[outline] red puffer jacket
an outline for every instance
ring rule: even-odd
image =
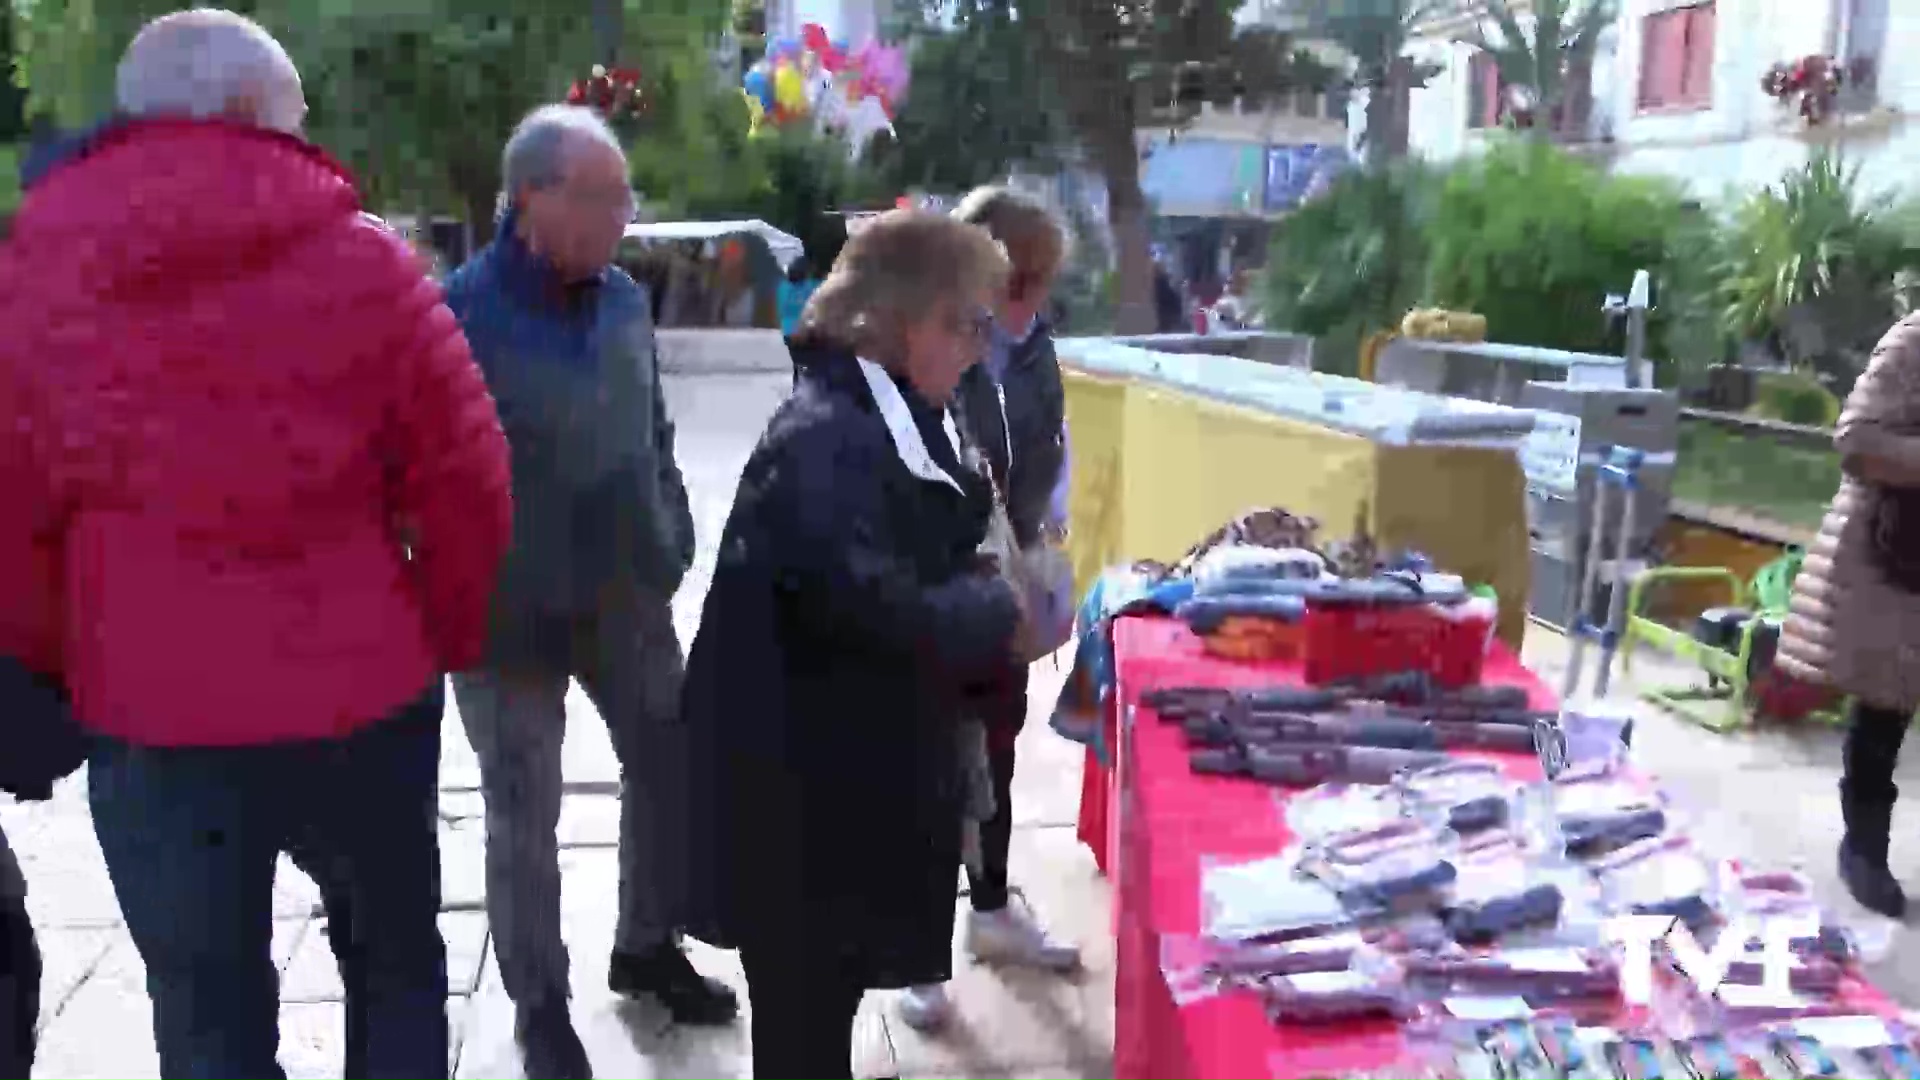
[[[0,257],[0,608],[0,651],[64,679],[85,725],[144,746],[245,745],[340,735],[376,720],[420,693],[438,673],[475,664],[484,640],[489,593],[511,529],[510,462],[496,410],[454,319],[404,243],[364,216],[349,176],[300,140],[219,122],[144,121],[109,130],[28,191]]]

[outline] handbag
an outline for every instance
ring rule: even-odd
[[[1065,534],[1055,529],[1043,529],[1040,540],[1025,549],[1018,542],[1004,495],[989,468],[980,469],[992,490],[993,504],[987,540],[981,550],[997,559],[1003,575],[1022,597],[1028,620],[1028,636],[1020,660],[1026,664],[1053,654],[1073,638],[1076,609],[1071,561],[1059,543]],[[1004,389],[994,387],[1001,414],[1002,431],[1007,433],[1006,452],[1009,470],[1014,456],[1010,428],[1006,414]]]
[[[1905,592],[1920,594],[1920,489],[1897,488],[1881,486],[1874,489],[1869,526],[1869,547],[1871,559],[1889,584]]]
[[[65,689],[56,681],[36,673],[14,658],[0,656],[0,732],[5,744],[0,747],[0,787],[22,801],[41,801],[50,798],[55,784],[78,769],[86,759],[90,740],[72,713]]]

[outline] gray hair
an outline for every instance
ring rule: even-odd
[[[578,140],[592,140],[600,142],[625,156],[623,144],[603,119],[590,108],[570,105],[547,105],[536,109],[521,120],[507,141],[502,157],[503,204],[510,205],[523,188],[543,189],[563,181],[567,153]]]
[[[275,130],[297,133],[304,118],[305,104],[300,98],[298,73],[283,47],[256,22],[223,9],[199,8],[164,15],[146,24],[130,43],[116,70],[116,101],[121,112],[134,116],[232,117],[242,105],[252,112],[246,119]]]

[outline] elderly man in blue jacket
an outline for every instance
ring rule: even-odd
[[[676,734],[684,658],[671,621],[670,602],[694,556],[694,528],[659,379],[647,293],[610,262],[635,208],[622,146],[597,115],[584,108],[550,105],[525,117],[504,148],[503,173],[510,204],[493,242],[448,279],[448,297],[495,396],[511,448],[515,497],[514,540],[495,595],[493,630],[485,669],[455,675],[456,702],[479,759],[487,825],[487,902],[502,979],[517,1008],[516,1029],[528,1076],[568,1078],[591,1074],[568,1012],[568,956],[560,934],[560,879],[556,830],[562,799],[561,754],[569,680],[577,677],[609,728],[622,771],[620,914],[608,984],[623,996],[653,995],[682,1023],[726,1023],[736,1015],[737,1001],[725,985],[697,973],[679,947],[676,931],[682,894],[684,777]]]

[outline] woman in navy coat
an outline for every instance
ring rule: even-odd
[[[961,686],[1003,668],[1024,620],[1014,590],[979,558],[993,497],[946,409],[962,372],[981,356],[987,308],[1006,276],[1005,257],[982,231],[933,213],[896,210],[854,235],[806,309],[790,345],[796,367],[796,389],[775,413],[742,475],[688,669],[683,714],[692,738],[695,934],[740,947],[750,991],[756,1076],[849,1077],[852,1022],[864,992],[948,978],[962,827]]]

